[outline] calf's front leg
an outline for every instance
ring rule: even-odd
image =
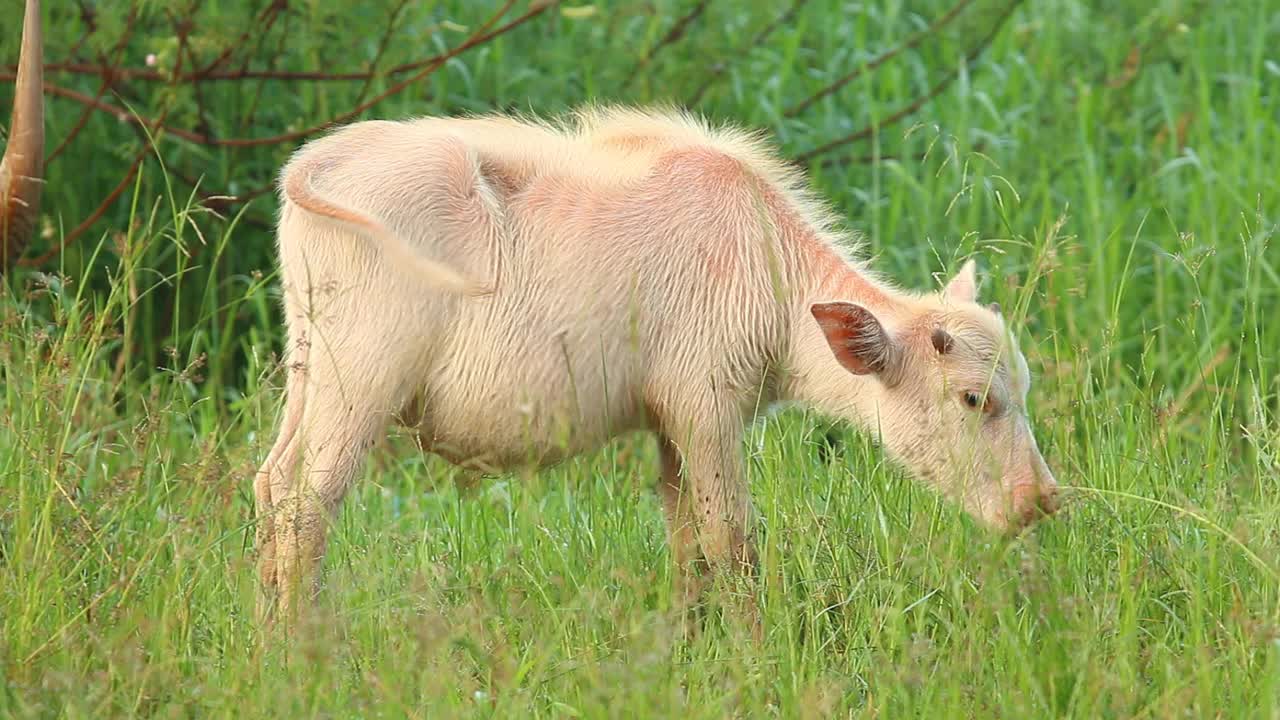
[[[692,506],[697,522],[697,536],[702,555],[714,575],[727,580],[754,578],[759,563],[754,541],[755,512],[752,504],[740,444],[744,424],[738,412],[722,411],[691,414],[677,425],[678,430],[669,435],[683,460],[684,490],[692,494]],[[752,594],[748,588],[741,599],[756,639],[761,637],[760,615]]]
[[[313,392],[308,398],[299,440],[301,457],[299,477],[276,476],[272,489],[277,612],[287,621],[292,619],[300,607],[308,603],[318,589],[319,569],[325,553],[327,532],[359,470],[376,434],[385,427],[385,403],[373,387],[365,385],[348,394]]]
[[[686,606],[696,601],[701,592],[701,577],[707,563],[701,552],[698,539],[698,520],[690,484],[684,481],[682,474],[682,459],[679,451],[673,442],[664,435],[659,435],[658,444],[661,472],[657,487],[666,522],[668,542],[677,572],[675,587],[680,603]]]
[[[293,311],[291,333],[299,338],[291,363],[286,404],[286,416],[279,439],[256,482],[260,516],[259,572],[263,589],[260,614],[271,620],[284,620],[287,632],[298,611],[309,603],[317,591],[328,531],[372,444],[390,418],[412,347],[402,344],[370,352],[367,342],[358,342],[347,333],[330,332],[332,328],[360,328],[370,338],[404,337],[406,333],[392,322],[360,312],[361,308],[337,303],[313,310],[315,299],[295,301],[289,296]],[[316,318],[326,318],[332,325],[321,327]],[[369,354],[381,360],[377,365],[368,362]]]
[[[300,455],[301,444],[298,434],[304,408],[305,376],[309,345],[300,330],[290,355],[285,400],[285,413],[276,439],[267,457],[255,475],[253,487],[255,496],[255,546],[259,579],[256,597],[256,614],[259,624],[269,624],[273,618],[276,600],[276,567],[273,486],[285,487],[295,473]]]

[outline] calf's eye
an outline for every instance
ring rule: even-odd
[[[981,399],[977,393],[967,391],[964,394],[963,398],[966,405],[971,408],[976,409],[981,405]]]

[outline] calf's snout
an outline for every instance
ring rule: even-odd
[[[1038,458],[1034,465],[1034,479],[1029,482],[1020,483],[1014,486],[1011,499],[1009,523],[1009,529],[1018,530],[1026,527],[1039,520],[1057,513],[1061,506],[1061,502],[1057,482],[1042,460]]]
[[[1015,489],[1012,516],[1011,529],[1021,529],[1056,513],[1060,506],[1057,485],[1031,485]]]

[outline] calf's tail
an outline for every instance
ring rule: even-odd
[[[469,296],[479,296],[491,293],[492,288],[446,264],[425,257],[374,217],[338,203],[317,193],[311,186],[311,176],[318,163],[315,159],[303,159],[289,166],[282,180],[283,193],[288,200],[305,211],[330,220],[376,240],[396,263],[411,268],[419,275],[438,286],[451,292]]]

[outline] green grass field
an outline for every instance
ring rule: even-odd
[[[193,203],[191,180],[214,193],[266,183],[296,143],[255,150],[206,146],[162,136],[102,223],[42,269],[11,272],[0,307],[0,717],[877,717],[1280,718],[1280,146],[1280,2],[1026,0],[977,58],[959,64],[1004,8],[978,1],[948,28],[796,113],[787,110],[944,14],[950,1],[808,2],[757,46],[751,39],[790,4],[710,2],[670,44],[662,40],[694,2],[598,3],[594,14],[549,11],[362,115],[375,118],[510,107],[550,114],[583,100],[688,102],[710,117],[768,129],[789,157],[891,117],[958,67],[957,80],[906,118],[810,161],[813,182],[866,238],[878,267],[908,286],[925,288],[973,254],[984,272],[983,294],[1017,318],[1034,379],[1031,406],[1040,447],[1071,496],[1064,514],[1015,539],[991,534],[892,466],[861,437],[821,420],[792,410],[759,424],[743,439],[761,523],[763,645],[714,612],[698,636],[681,635],[655,482],[657,453],[650,437],[630,438],[546,472],[457,484],[458,474],[396,432],[367,465],[332,534],[323,596],[288,650],[260,634],[253,621],[252,475],[273,440],[281,394],[281,330],[269,227],[275,207],[269,194],[218,218]],[[211,84],[200,102],[219,136],[269,136],[327,119],[394,82],[381,76],[370,82]],[[89,213],[146,140],[109,114],[94,113],[78,139],[50,166],[41,253]],[[264,38],[292,37],[278,64],[293,70],[366,68],[396,3],[382,0],[353,11],[300,2]],[[408,3],[379,66],[411,61],[459,43],[498,3]],[[133,95],[104,99],[188,129],[199,119],[187,91],[133,84]],[[263,3],[211,0],[199,5],[196,53],[240,33]],[[63,5],[46,8],[48,61],[64,60],[84,27]],[[172,63],[175,40],[158,33],[131,41],[127,64],[141,68],[146,52]],[[78,122],[81,106],[50,97],[50,150]],[[107,48],[124,26],[125,3],[101,5],[94,48]],[[98,79],[50,72],[47,79],[93,96]],[[0,63],[16,61],[17,24],[3,24]]]

